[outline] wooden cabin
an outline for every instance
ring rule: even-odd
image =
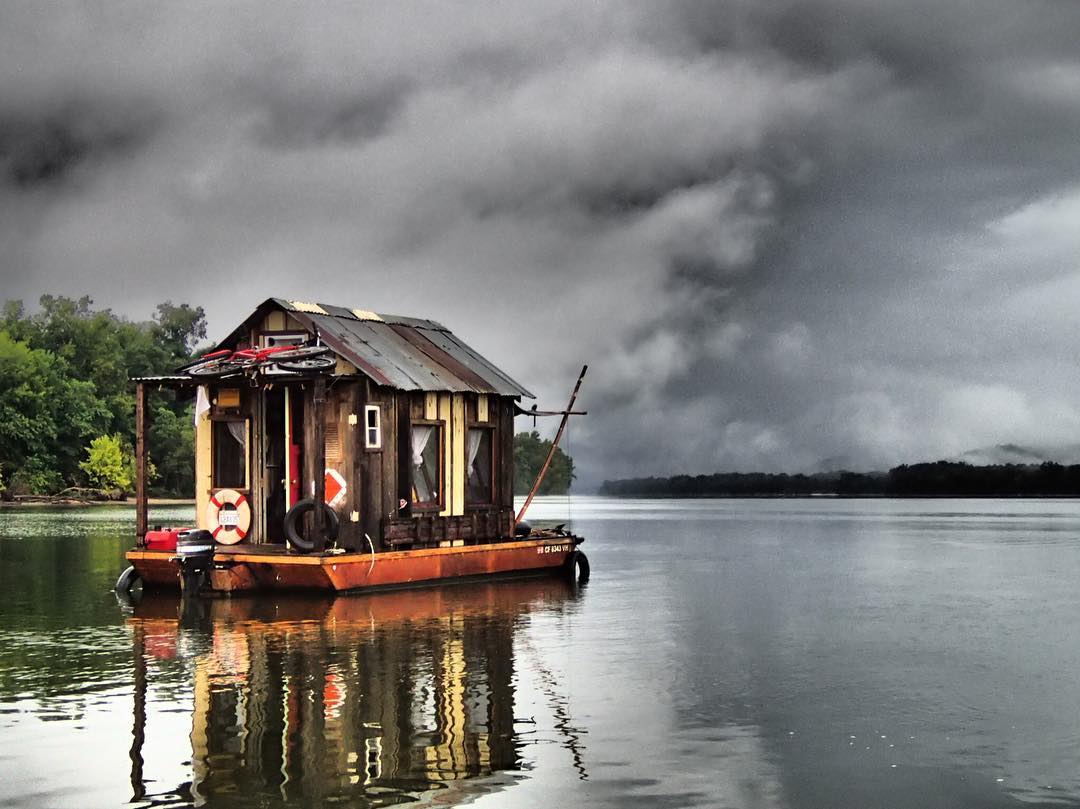
[[[533,395],[437,322],[324,304],[270,298],[244,319],[218,347],[231,349],[320,342],[333,349],[337,365],[327,374],[274,373],[273,369],[207,381],[197,395],[195,471],[198,527],[213,531],[211,506],[218,492],[239,492],[250,505],[250,524],[241,541],[247,545],[284,544],[284,517],[299,500],[312,497],[326,501],[339,518],[338,547],[361,552],[485,543],[513,536],[514,411],[521,398]]]

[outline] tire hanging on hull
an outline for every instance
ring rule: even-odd
[[[575,550],[569,556],[565,564],[566,575],[574,582],[578,584],[584,584],[588,582],[590,575],[590,566],[587,556],[581,550]]]
[[[123,571],[118,579],[114,588],[114,593],[119,604],[125,608],[130,608],[134,607],[138,599],[137,595],[134,591],[137,585],[141,584],[141,578],[133,566],[129,566]]]
[[[123,593],[128,594],[141,579],[133,566],[129,566],[122,572],[117,581],[114,590],[118,593]]]
[[[314,551],[315,546],[315,540],[306,538],[300,533],[300,526],[303,516],[310,511],[314,511],[315,502],[311,497],[298,502],[290,509],[285,518],[284,530],[288,543],[298,550],[306,552]],[[337,539],[339,531],[339,521],[336,513],[329,505],[322,504],[326,521],[326,544],[333,543]]]

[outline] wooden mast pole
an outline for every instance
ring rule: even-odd
[[[135,430],[136,434],[135,457],[136,464],[135,475],[136,516],[136,546],[143,546],[148,525],[148,504],[146,475],[147,471],[146,432],[146,402],[145,383],[141,382],[136,384],[135,419]]]
[[[325,424],[326,382],[324,377],[320,376],[314,380],[312,417],[313,423],[311,433],[314,444],[314,464],[313,468],[314,482],[314,507],[312,526],[315,549],[318,553],[325,549],[326,541],[326,518],[322,505],[325,500]]]
[[[567,406],[563,413],[559,427],[547,457],[527,498],[514,520],[514,527],[521,522],[526,512],[538,490],[554,456],[556,450],[563,434],[588,366],[583,365]]]

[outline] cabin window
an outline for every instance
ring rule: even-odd
[[[263,347],[273,347],[287,345],[299,345],[305,343],[309,337],[306,332],[291,333],[279,333],[265,334],[261,335],[261,339]]]
[[[212,436],[213,476],[212,484],[213,488],[247,489],[247,422],[243,420],[214,420]]]
[[[381,448],[381,414],[379,406],[375,405],[367,405],[365,408],[365,447],[369,449],[377,449]]]
[[[493,452],[492,429],[483,427],[470,427],[467,434],[466,457],[467,479],[466,486],[468,503],[478,505],[490,505],[493,501]]]
[[[414,423],[411,428],[412,504],[419,507],[437,507],[442,503],[442,424],[420,424]]]

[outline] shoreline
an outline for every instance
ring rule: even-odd
[[[0,509],[15,509],[41,507],[55,508],[59,507],[64,508],[130,507],[134,508],[135,500],[105,501],[78,501],[74,500],[51,502],[47,500],[37,500],[26,502],[13,500],[11,501],[0,501]],[[160,506],[193,506],[197,503],[194,498],[149,498],[148,503],[149,507]]]

